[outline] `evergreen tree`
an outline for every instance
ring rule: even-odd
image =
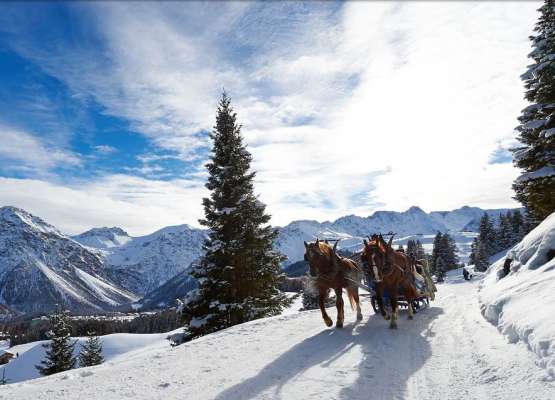
[[[426,259],[427,256],[424,250],[422,243],[418,240],[416,242],[416,252],[415,256],[417,260],[422,260]]]
[[[490,254],[488,252],[487,244],[479,239],[478,240],[475,257],[474,262],[475,260],[475,268],[479,271],[486,271],[489,265],[489,258]]]
[[[56,311],[48,317],[51,328],[47,333],[47,337],[51,338],[50,342],[42,345],[46,350],[46,359],[41,361],[41,365],[36,366],[41,375],[49,375],[60,372],[69,370],[74,368],[76,360],[72,353],[76,342],[71,342],[69,322],[69,315],[68,311],[62,310],[61,307],[57,307]]]
[[[457,268],[459,260],[457,253],[457,249],[456,244],[453,238],[447,233],[442,235],[440,242],[440,253],[442,260],[444,264],[444,271]]]
[[[97,365],[101,364],[104,360],[102,354],[102,344],[99,337],[93,333],[89,333],[86,342],[82,346],[79,356],[79,363],[80,367],[85,367]]]
[[[479,238],[475,237],[471,245],[471,252],[469,258],[469,265],[474,265],[476,264],[477,256],[478,243],[478,239]]]
[[[411,239],[407,241],[407,249],[406,251],[407,255],[417,260],[417,251],[418,253],[417,245],[415,241]]]
[[[440,255],[436,260],[435,269],[434,273],[435,273],[437,280],[437,282],[443,282],[445,274],[446,268],[445,262],[444,262],[442,257]]]
[[[497,247],[501,250],[507,249],[515,243],[514,233],[510,222],[510,215],[508,212],[507,215],[501,214],[499,217],[499,224],[496,235],[497,239],[498,245]]]
[[[247,150],[228,97],[224,92],[217,111],[216,124],[210,137],[213,141],[212,155],[207,165],[209,176],[206,186],[210,191],[210,197],[203,199],[205,219],[198,221],[210,230],[204,246],[205,254],[200,263],[192,269],[192,275],[198,280],[198,287],[188,295],[183,313],[188,337],[195,337],[258,318],[278,314],[291,302],[278,288],[282,278],[280,264],[284,257],[273,249],[273,243],[277,236],[277,231],[268,225],[270,217],[265,211],[265,207],[254,194],[253,181],[255,173],[250,171],[251,155]]]
[[[442,240],[442,236],[441,232],[438,231],[434,239],[432,252],[430,268],[431,272],[434,273],[436,272],[437,261],[442,252],[441,245]]]
[[[483,250],[488,257],[492,255],[497,251],[495,231],[493,224],[488,214],[485,212],[480,221],[479,230],[479,235],[478,240],[484,248]]]
[[[539,10],[540,16],[534,30],[536,34],[530,37],[533,50],[528,56],[534,61],[522,76],[526,90],[524,98],[532,104],[523,110],[519,119],[520,125],[516,128],[518,132],[517,139],[522,145],[514,149],[514,164],[525,172],[512,184],[516,194],[515,198],[523,204],[538,223],[555,211],[555,56],[555,0],[546,0]]]

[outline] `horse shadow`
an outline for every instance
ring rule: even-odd
[[[290,381],[300,379],[324,382],[331,390],[326,393],[318,393],[318,398],[375,398],[384,400],[400,398],[406,389],[405,383],[412,374],[418,370],[431,355],[431,350],[427,336],[430,331],[430,323],[443,312],[441,308],[431,307],[417,314],[414,321],[399,320],[399,329],[393,331],[387,328],[389,323],[380,316],[374,314],[365,322],[350,324],[341,329],[325,329],[295,345],[260,370],[258,374],[219,393],[216,400],[266,398],[277,399],[290,397],[283,393]],[[342,358],[354,350],[361,353],[360,361],[357,366],[349,364],[350,357]],[[346,376],[358,376],[353,383],[344,384]],[[307,396],[311,389],[310,384],[304,384]],[[343,387],[332,395],[332,388]],[[317,367],[319,371],[313,372],[312,367]]]

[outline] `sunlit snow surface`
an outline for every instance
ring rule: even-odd
[[[507,256],[513,260],[510,274],[504,278],[503,269],[505,257],[501,258],[490,267],[482,285],[480,296],[481,307],[485,317],[495,325],[507,338],[511,342],[523,341],[539,358],[541,365],[547,369],[550,374],[551,379],[555,379],[555,257],[548,262],[547,257],[550,251],[555,253],[555,212],[544,221],[508,252]]]
[[[463,280],[461,270],[448,272],[445,283],[438,285],[437,300],[428,308],[417,313],[413,321],[406,320],[407,312],[401,311],[398,330],[388,330],[388,323],[372,312],[367,297],[363,298],[364,321],[357,323],[353,312],[347,307],[344,329],[328,328],[324,325],[319,310],[296,312],[290,309],[286,315],[254,321],[215,333],[174,348],[169,346],[163,335],[111,335],[103,338],[110,360],[104,365],[70,371],[43,378],[0,387],[0,399],[71,399],[112,400],[125,398],[140,399],[308,399],[383,399],[434,400],[455,399],[552,400],[555,387],[546,370],[538,365],[538,357],[521,343],[510,344],[481,314],[477,294],[480,276],[469,282]],[[39,359],[30,353],[38,344],[31,344],[20,360],[29,352],[28,369]],[[11,368],[17,365],[18,359],[8,364],[8,378]],[[328,311],[335,321],[335,309],[331,306]]]

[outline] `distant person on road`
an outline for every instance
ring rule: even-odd
[[[468,281],[469,280],[471,279],[471,276],[469,272],[466,268],[463,268],[463,275],[464,279]]]
[[[507,276],[510,272],[510,268],[512,261],[512,259],[507,257],[504,262],[503,269],[504,274],[503,277]]]

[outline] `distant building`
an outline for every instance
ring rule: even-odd
[[[11,359],[15,357],[16,356],[12,353],[6,350],[0,350],[0,365],[7,364]]]

